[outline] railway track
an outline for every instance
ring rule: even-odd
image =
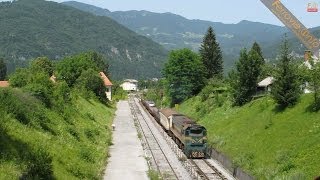
[[[189,159],[189,160],[194,167],[195,167],[197,172],[199,175],[201,179],[208,180],[226,180],[228,179],[212,165],[208,160],[204,159]]]
[[[152,122],[157,129],[158,131],[162,133],[162,135],[167,142],[168,144],[175,153],[179,159],[186,159],[186,161],[181,161],[182,164],[189,173],[192,178],[192,179],[199,180],[205,179],[206,180],[213,180],[211,179],[218,180],[225,180],[229,179],[231,180],[235,179],[231,176],[225,176],[215,167],[208,160],[204,159],[187,159],[183,153],[180,149],[178,151],[178,145],[164,132],[162,128],[156,121],[148,111],[142,106],[142,110],[144,110],[146,115],[152,120]],[[143,116],[145,122],[147,121],[146,120]],[[181,179],[180,177],[177,179]],[[142,115],[141,111],[140,114]],[[140,111],[139,108],[138,111]]]
[[[169,179],[167,180],[176,179],[181,179],[176,173],[174,169],[171,165],[165,153],[149,125],[146,119],[142,114],[139,109],[135,101],[133,96],[129,96],[129,103],[133,116],[140,126],[141,132],[145,139],[146,145],[150,153],[152,159],[155,164],[156,168],[160,174],[162,179]]]

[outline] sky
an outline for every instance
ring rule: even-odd
[[[247,20],[272,24],[284,26],[281,22],[264,6],[260,0],[76,0],[76,1],[101,7],[113,11],[141,10],[145,10],[153,12],[158,12],[160,13],[169,12],[183,16],[189,19],[196,19],[207,20],[215,22],[232,23],[237,23],[242,20]],[[307,7],[308,3],[314,3],[318,4],[320,9],[320,0],[281,0],[282,3],[308,28],[320,26],[320,12],[313,13],[307,12]],[[68,0],[52,0],[50,1],[62,2]]]

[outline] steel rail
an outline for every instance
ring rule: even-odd
[[[134,99],[134,97],[130,97],[130,100],[133,101],[133,105],[136,107],[133,107],[133,109],[135,112],[135,114],[137,114],[137,110],[139,110],[138,113],[140,114],[148,128],[151,133],[152,136],[155,141],[159,147],[159,148],[161,151],[169,166],[170,166],[171,170],[176,178],[177,179],[179,179],[177,175],[169,161],[168,158],[164,152],[164,151],[161,147],[159,142],[155,136],[148,123],[147,122],[146,118],[143,115],[140,111]],[[143,131],[144,136],[146,137],[145,131],[143,129],[141,123],[137,117],[137,119],[142,131]],[[151,152],[154,159],[155,161],[155,158],[151,148],[150,147],[149,143],[147,139],[148,138],[145,138],[148,144],[148,146]],[[161,175],[160,169],[158,163],[157,165],[158,169]],[[156,161],[155,162],[156,164]]]

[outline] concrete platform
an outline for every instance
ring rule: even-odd
[[[120,101],[117,105],[116,118],[115,116],[114,123],[116,127],[113,133],[113,144],[110,148],[110,154],[111,156],[108,160],[107,167],[105,171],[104,180],[123,180],[127,179],[134,180],[145,180],[149,179],[147,175],[148,167],[147,163],[144,157],[144,152],[140,141],[138,138],[137,132],[133,121],[129,105],[127,101]]]

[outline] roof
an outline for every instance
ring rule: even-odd
[[[7,81],[0,81],[0,87],[9,87],[9,82]]]
[[[137,83],[138,83],[138,81],[134,79],[125,79],[124,82]]]
[[[196,123],[191,119],[186,116],[182,115],[175,115],[173,119],[173,122],[172,122],[175,126],[179,126],[179,128],[181,128],[185,126],[186,125],[192,125]]]
[[[168,118],[170,116],[175,115],[173,114],[177,115],[180,114],[175,111],[169,108],[165,108],[167,109],[161,109],[160,112],[165,116]]]
[[[106,75],[102,72],[99,72],[100,75],[103,81],[105,86],[112,86],[113,85]]]
[[[274,78],[270,76],[266,78],[265,79],[258,83],[258,87],[266,87],[270,85],[274,82]]]

